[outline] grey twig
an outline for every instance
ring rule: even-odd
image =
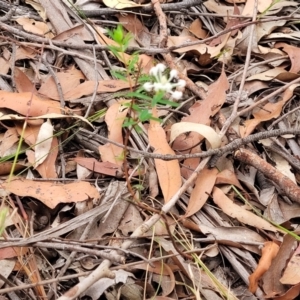
[[[288,129],[284,130],[278,129],[265,132],[262,132],[250,135],[245,138],[240,138],[235,140],[223,147],[215,149],[211,149],[200,153],[189,154],[175,155],[165,155],[147,152],[135,149],[136,148],[127,147],[128,150],[139,154],[143,157],[153,158],[158,159],[169,161],[169,160],[194,158],[196,157],[203,158],[208,157],[214,155],[220,156],[226,153],[233,152],[238,149],[242,146],[256,141],[268,138],[273,137],[289,134],[300,135],[300,129]],[[95,134],[85,129],[82,128],[76,134],[81,136],[81,138],[90,140],[91,139],[95,140],[101,143],[110,143],[120,147],[124,149],[124,145],[119,143],[114,142],[100,135]]]

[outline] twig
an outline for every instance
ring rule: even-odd
[[[225,135],[228,129],[237,116],[237,112],[242,94],[244,87],[245,82],[248,69],[250,62],[252,50],[252,44],[255,27],[254,23],[253,25],[250,26],[250,32],[247,50],[245,65],[239,89],[233,107],[230,117],[227,119],[224,125],[221,130],[220,135],[222,137]],[[253,13],[252,21],[256,21],[257,11],[257,0],[255,0],[255,5]]]
[[[199,153],[178,155],[165,155],[147,152],[136,149],[131,147],[127,147],[127,150],[137,153],[141,155],[140,157],[146,157],[160,159],[168,161],[168,160],[181,159],[195,158],[196,157],[203,158],[215,155],[221,156],[225,153],[230,152],[232,153],[239,148],[244,145],[260,140],[268,138],[288,134],[300,135],[300,129],[292,129],[290,128],[285,130],[278,129],[254,134],[247,136],[249,137],[237,139],[233,141],[225,146],[219,148],[213,149]],[[101,142],[108,142],[120,147],[124,148],[124,145],[110,140],[102,136],[94,134],[82,128],[78,132],[79,134],[82,133],[82,135],[87,137],[88,140],[92,138]]]
[[[94,65],[95,71],[95,78],[96,78],[95,82],[95,86],[91,100],[89,105],[87,109],[84,117],[87,118],[88,118],[89,114],[94,102],[96,97],[99,84],[98,77],[97,66],[97,62],[95,48],[94,46],[93,48]]]
[[[47,62],[47,60],[42,57],[42,59],[41,57],[43,63],[46,67],[51,75],[55,83],[57,91],[59,96],[61,108],[61,113],[64,114],[65,114],[65,109],[64,111],[65,106],[65,102],[62,88],[59,80],[51,65]]]
[[[245,149],[241,149],[235,152],[234,157],[239,160],[254,167],[258,170],[262,172],[265,176],[276,183],[284,192],[290,199],[300,204],[300,188],[290,179],[272,166],[264,160],[254,153]]]
[[[198,5],[202,3],[202,0],[186,0],[181,2],[175,3],[171,3],[161,4],[162,11],[163,10],[178,10]],[[112,14],[120,13],[120,11],[115,9],[105,8],[104,9],[92,10],[94,11],[88,10],[82,10],[82,13],[87,17],[100,17],[101,15]],[[127,13],[137,12],[137,13],[141,12],[142,13],[152,13],[155,8],[150,5],[148,6],[144,6],[136,8],[128,9],[125,11],[122,10],[122,12]]]

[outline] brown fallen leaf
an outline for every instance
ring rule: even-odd
[[[33,94],[28,92],[22,93],[13,93],[1,90],[0,93],[0,108],[7,108],[15,111],[22,115],[26,116],[27,114],[34,117],[39,116],[46,114],[53,113],[60,113],[60,106],[59,102],[47,99],[40,98]]]
[[[282,96],[282,99],[276,103],[268,103],[261,108],[256,108],[253,113],[254,118],[249,120],[246,120],[243,125],[240,126],[240,131],[241,137],[245,137],[252,133],[258,124],[262,123],[261,122],[270,120],[274,118],[277,118],[281,113],[282,108],[287,101],[293,96],[293,92],[295,88],[299,86],[300,85],[294,84],[285,90]]]
[[[107,125],[108,129],[108,139],[118,143],[123,144],[122,126],[128,110],[128,107],[126,107],[121,103],[118,102],[109,107],[106,113],[105,117],[105,121]],[[99,150],[102,162],[110,162],[117,165],[122,166],[124,159],[124,149],[110,143],[105,143],[107,144],[99,146]]]
[[[224,213],[240,221],[240,222],[260,229],[267,230],[274,232],[278,231],[278,229],[260,217],[257,216],[253,213],[236,204],[234,204],[232,200],[228,198],[220,188],[215,187],[213,191],[213,199],[214,203],[218,205],[222,210]]]
[[[57,137],[53,137],[51,144],[50,151],[45,160],[39,165],[35,168],[41,176],[43,178],[56,178],[59,176],[58,175],[56,171],[56,164],[55,164],[58,154],[58,142]],[[27,150],[26,153],[28,160],[31,164],[35,164],[35,155],[34,151],[30,150]]]
[[[280,280],[280,281],[282,284],[293,285],[300,283],[300,271],[299,273],[300,265],[300,256],[299,258],[300,251],[300,247],[299,245],[293,254]]]
[[[267,271],[263,276],[261,280],[262,280],[262,287],[265,293],[265,298],[276,298],[273,296],[279,296],[283,295],[286,291],[286,287],[279,281],[287,264],[294,251],[297,242],[293,236],[286,234],[283,239],[283,241],[276,256],[272,261],[272,263],[270,267]],[[282,300],[287,300],[284,297]],[[294,298],[286,298],[288,299],[292,299]]]
[[[126,8],[137,7],[141,7],[146,5],[144,4],[138,4],[133,1],[129,0],[103,0],[103,3],[108,7],[115,9],[121,9],[119,10]]]
[[[86,80],[85,77],[81,71],[76,69],[71,68],[67,70],[59,72],[56,73],[56,76],[59,81],[64,95],[69,92],[71,91]],[[52,76],[50,74],[45,81],[42,84],[38,92],[42,95],[48,95],[46,96],[52,99],[59,100],[59,97],[55,82]]]
[[[44,36],[50,39],[54,37],[54,35],[51,30],[46,23],[37,21],[38,20],[31,19],[26,17],[22,17],[17,19],[16,18],[16,22],[21,25],[22,25],[25,31],[39,35]]]
[[[17,131],[16,128],[12,127],[7,129],[3,136],[1,136],[0,153],[0,157],[6,156],[7,150],[8,152],[10,148],[19,141],[19,136]]]
[[[95,81],[86,81],[82,83],[71,89],[67,89],[69,90],[63,94],[66,101],[68,100],[72,100],[80,98],[83,96],[92,95],[96,87],[96,85]],[[115,92],[124,89],[130,88],[130,84],[128,82],[121,80],[115,80],[111,79],[113,80],[103,80],[98,82],[98,86],[97,91],[98,93]],[[56,87],[49,95],[49,83],[47,89],[45,87],[41,92],[41,88],[38,93],[44,96],[51,97],[52,99],[59,100],[59,96]]]
[[[94,81],[85,81],[85,82],[79,85],[74,89],[66,93],[64,96],[66,100],[72,100],[77,99],[83,96],[91,95],[94,92],[96,85]],[[105,80],[99,81],[97,92],[99,93],[114,92],[130,88],[130,83],[122,80],[117,80],[111,79],[113,80]]]
[[[109,162],[100,162],[93,158],[79,157],[77,157],[73,159],[73,160],[82,166],[83,166],[88,169],[98,173],[107,175],[112,176],[117,176],[123,173],[121,170],[119,165]]]
[[[159,182],[164,198],[165,203],[169,201],[171,198],[178,190],[181,186],[181,180],[180,169],[179,164],[177,160],[167,161],[155,159],[155,164]],[[174,151],[170,147],[167,141],[165,132],[161,126],[157,121],[151,120],[148,131],[149,143],[154,149],[154,153],[164,155],[168,154],[175,155]],[[155,108],[152,111],[153,116],[157,116],[157,112]]]
[[[257,267],[253,273],[249,276],[249,290],[253,293],[255,293],[257,289],[258,285],[258,281],[262,276],[269,268],[273,259],[275,258],[279,250],[279,246],[275,243],[270,241],[264,243],[264,247],[262,249],[262,255],[260,259]]]
[[[210,59],[218,56],[223,48],[226,44],[231,34],[232,33],[227,33],[224,37],[221,43],[215,47],[204,44],[201,44],[189,46],[183,46],[178,49],[174,50],[174,52],[181,53],[185,53],[190,51],[199,55],[199,60],[203,60],[203,56],[209,56],[205,59],[207,60],[207,64],[211,62]],[[167,42],[168,47],[183,45],[186,43],[191,42],[199,41],[197,38],[181,36],[169,36],[168,39],[168,44]],[[201,64],[205,66],[205,63]]]
[[[1,176],[9,174],[13,166],[13,163],[11,162],[4,162],[0,163],[0,174]],[[17,163],[14,167],[14,169],[15,173],[22,170],[26,168],[26,165],[22,165],[21,163]]]
[[[234,171],[233,171],[226,169],[217,174],[217,176],[215,184],[228,184],[233,185],[239,188],[240,190],[244,190],[239,181],[237,178],[236,173],[235,175]]]
[[[273,300],[288,300],[297,299],[300,293],[300,283],[296,284],[298,285],[293,286],[286,292],[282,294],[283,295],[277,297],[273,297]]]
[[[279,48],[281,48],[288,54],[291,61],[291,68],[289,71],[289,72],[294,73],[298,73],[300,70],[300,59],[299,61],[300,53],[300,49],[297,47],[283,43],[276,43],[274,46],[274,47]]]
[[[15,67],[14,72],[14,79],[16,86],[17,90],[19,93],[26,92],[30,92],[36,94],[37,94],[37,91],[33,83],[27,76],[20,68]]]
[[[27,125],[24,131],[23,128],[23,123],[19,122],[15,122],[15,127],[19,135],[23,134],[23,138],[26,143],[30,146],[32,146],[36,144],[36,142],[40,127],[42,124],[43,123],[36,125]],[[41,121],[43,121],[42,119]]]
[[[206,38],[208,34],[207,30],[203,29],[203,25],[201,20],[198,18],[196,18],[191,24],[189,28],[189,31],[194,34],[197,38],[204,39]]]
[[[7,181],[2,183],[2,188],[10,192],[19,196],[26,197],[32,197],[38,199],[50,208],[54,209],[58,204],[63,203],[77,202],[84,201],[91,198],[99,198],[99,193],[95,187],[86,182],[76,182],[68,184],[55,183],[51,182],[47,182],[35,181],[27,179],[19,178],[15,178],[9,182]]]
[[[206,202],[215,184],[216,179],[218,172],[217,168],[214,168],[210,169],[206,168],[201,171],[197,177],[195,184],[195,186],[191,194],[190,198],[186,212],[184,216],[186,218],[194,214],[199,211]]]

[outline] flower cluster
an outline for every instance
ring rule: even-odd
[[[181,88],[185,87],[186,83],[183,79],[178,79],[178,72],[175,70],[171,70],[168,77],[162,73],[166,70],[166,66],[163,64],[157,64],[155,67],[151,68],[149,74],[154,77],[154,82],[146,82],[143,86],[145,90],[149,92],[153,91],[157,93],[159,92],[163,92],[171,94],[171,98],[175,100],[179,100],[182,96],[182,92],[180,91],[172,91],[178,87]],[[172,82],[175,78],[176,82]]]

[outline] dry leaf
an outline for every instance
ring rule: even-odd
[[[88,124],[93,128],[93,125],[85,118],[81,116],[73,114],[74,115],[64,115],[57,113],[51,113],[38,116],[30,117],[29,118],[11,114],[10,115],[6,114],[1,116],[1,112],[0,115],[0,120],[12,120],[14,121],[25,120],[25,119],[30,121],[33,120],[50,119],[73,118],[78,119]]]
[[[256,8],[256,0],[247,0],[244,9],[242,13],[243,16],[247,16],[251,17],[253,16],[253,12]],[[274,0],[260,0],[258,1],[257,2],[257,8],[258,12],[262,13],[263,12],[270,7],[273,1]]]
[[[249,290],[253,293],[255,293],[257,289],[258,285],[258,281],[267,270],[269,269],[273,259],[275,258],[279,250],[279,246],[275,243],[270,241],[266,242],[265,242],[264,246],[262,249],[262,255],[259,261],[259,263],[257,267],[253,273],[249,276]]]
[[[50,149],[51,149],[49,153],[43,163],[42,163],[36,167],[36,171],[40,174],[42,178],[57,178],[58,176],[57,172],[56,171],[56,164],[55,164],[58,154],[58,142],[57,137],[53,137]],[[26,153],[29,163],[30,163],[34,166],[35,159],[35,155],[34,151],[31,150],[27,150]]]
[[[218,205],[222,210],[224,213],[238,220],[242,223],[250,225],[260,229],[267,230],[274,232],[278,231],[278,229],[260,217],[257,216],[253,213],[236,204],[234,204],[232,200],[227,197],[222,190],[216,187],[215,187],[213,191],[213,199],[214,203]]]
[[[76,164],[76,171],[78,180],[83,180],[89,178],[90,178],[93,173],[92,171],[84,167],[79,164]],[[82,149],[80,149],[77,154],[77,157],[84,157],[84,150]]]
[[[52,39],[54,36],[52,32],[46,23],[37,21],[33,19],[30,19],[25,17],[22,17],[17,19],[16,18],[16,22],[21,25],[23,26],[24,30],[30,32],[34,34],[40,35],[50,39]]]
[[[179,122],[181,123],[176,123],[172,125],[171,129],[170,142],[171,143],[181,134],[191,131],[197,132],[198,133],[207,139],[207,140],[211,146],[212,150],[213,149],[220,147],[221,143],[221,139],[219,135],[210,127],[202,124],[199,124],[187,122]]]
[[[59,102],[40,98],[31,93],[27,92],[23,93],[15,93],[7,92],[2,90],[0,93],[0,108],[8,108],[15,111],[24,116],[28,115],[35,117],[43,115],[50,113],[59,113],[61,108]],[[4,118],[1,117],[2,121],[7,116],[4,116]]]
[[[2,183],[3,188],[8,191],[19,196],[26,197],[32,197],[37,199],[53,210],[58,204],[63,203],[78,202],[96,198],[97,200],[99,197],[99,193],[95,187],[86,182],[76,182],[68,184],[63,184],[51,182],[34,181],[26,179],[16,178],[9,182],[7,181]]]
[[[300,283],[300,271],[299,273],[300,265],[300,256],[299,258],[300,250],[300,245],[298,245],[297,249],[296,249],[287,265],[286,269],[284,271],[283,275],[280,280],[280,281],[282,284],[293,285]]]
[[[15,144],[19,141],[19,136],[17,131],[16,128],[12,127],[7,129],[3,136],[1,136],[0,153],[0,157],[2,157],[7,156],[9,152],[8,152],[13,146]]]
[[[194,214],[199,211],[206,202],[215,184],[216,179],[218,172],[217,168],[211,168],[213,169],[204,168],[198,175],[195,184],[195,186],[191,194],[187,209],[185,214],[184,217],[188,217]]]
[[[295,88],[300,85],[294,84],[290,86],[283,92],[282,99],[276,103],[268,103],[261,108],[256,108],[253,113],[254,119],[246,120],[243,125],[240,126],[240,131],[241,137],[245,137],[252,133],[254,129],[255,129],[257,125],[264,121],[267,121],[278,117],[281,113],[282,108],[287,101],[293,96],[293,92]]]
[[[118,143],[123,144],[122,126],[128,110],[128,107],[124,106],[123,103],[115,103],[111,106],[109,108],[105,116],[105,121],[107,125],[108,129],[108,139]],[[117,165],[122,166],[124,159],[124,149],[110,143],[106,143],[105,145],[99,146],[99,150],[102,162],[110,162]]]
[[[203,28],[202,21],[198,18],[192,22],[192,23],[189,28],[189,31],[194,34],[197,38],[201,39],[205,39],[206,38],[208,34],[207,30],[204,30]]]
[[[35,168],[43,162],[47,157],[51,149],[51,147],[53,136],[53,127],[49,119],[44,123],[42,125],[39,131],[34,149],[35,151],[35,159],[34,168]]]
[[[161,187],[165,202],[168,202],[171,198],[178,190],[181,186],[181,180],[180,169],[178,160],[166,161],[158,159],[155,159],[155,164],[160,186]],[[155,121],[151,120],[148,132],[149,141],[150,145],[154,148],[154,153],[164,155],[168,154],[175,155],[174,151],[170,147],[166,139],[166,135],[163,129],[159,123]],[[153,109],[153,115],[156,116],[156,111],[157,110]]]
[[[143,45],[143,47],[150,47],[151,43],[152,34],[150,33],[148,28],[140,21],[137,15],[131,14],[118,14],[118,18],[119,22],[123,24],[124,28],[133,34],[133,38],[135,38],[135,40]],[[147,73],[144,69],[143,72]]]
[[[82,83],[71,89],[70,88],[66,89],[69,90],[63,94],[65,100],[72,100],[80,98],[84,96],[92,95],[96,88],[96,84],[95,81],[86,81]],[[97,92],[100,93],[115,92],[124,89],[130,88],[130,83],[122,80],[117,80],[111,79],[113,80],[102,80],[98,82]],[[52,91],[49,95],[49,90],[51,81],[49,81],[47,87],[43,88],[43,90],[39,89],[39,94],[45,96],[53,98],[51,99],[59,100],[59,96],[56,87]]]
[[[191,122],[198,123],[206,125],[210,125],[211,121],[211,117],[218,113],[220,109],[224,103],[226,99],[226,92],[229,87],[229,85],[224,68],[219,78],[213,83],[208,87],[207,97],[202,101],[198,101],[189,109],[190,113],[190,116],[184,117],[183,116],[182,121],[187,122]]]
[[[300,49],[297,47],[283,43],[276,43],[274,47],[279,48],[283,48],[284,51],[288,54],[291,61],[291,68],[289,71],[289,72],[294,73],[298,73],[300,70],[300,59],[299,61],[300,53]]]
[[[177,36],[169,36],[167,45],[169,47],[182,45],[182,47],[178,49],[174,50],[174,52],[181,53],[185,53],[191,51],[194,53],[198,53],[199,57],[199,61],[200,60],[202,59],[202,61],[201,65],[205,65],[204,61],[203,61],[203,57],[208,56],[207,59],[207,64],[210,63],[210,59],[215,57],[219,55],[221,51],[226,44],[229,37],[230,37],[231,33],[227,33],[225,36],[223,41],[217,46],[213,47],[205,44],[201,44],[189,46],[184,46],[185,43],[196,42],[194,41],[199,41],[199,39],[191,37]],[[203,56],[202,58],[200,57]]]
[[[288,262],[294,251],[297,242],[293,236],[286,234],[283,239],[283,241],[275,258],[274,258],[270,267],[267,271],[262,278],[262,287],[265,293],[265,298],[272,298],[276,295],[283,295],[286,291],[286,287],[279,281],[282,276],[283,272],[286,267]],[[286,300],[285,298],[280,300]]]
[[[64,95],[68,92],[72,91],[75,88],[86,80],[85,77],[81,71],[76,69],[71,68],[67,70],[59,72],[56,73],[56,76],[59,81]],[[48,95],[46,96],[52,99],[59,100],[59,97],[55,81],[54,82],[53,76],[49,75],[42,84],[38,92],[42,95]]]
[[[93,158],[79,157],[77,157],[73,159],[73,160],[82,166],[92,171],[102,174],[113,176],[119,176],[123,174],[123,173],[120,168],[119,165],[109,162],[100,162]]]
[[[11,162],[1,162],[0,165],[0,175],[2,176],[10,174],[10,172],[13,166],[13,163]],[[18,162],[15,166],[14,164],[14,169],[15,173],[16,173],[26,168],[26,165],[23,165],[19,163]]]
[[[108,7],[115,9],[121,9],[135,7],[141,7],[146,5],[144,5],[135,3],[135,2],[128,0],[103,0],[103,3]]]
[[[14,78],[16,85],[17,90],[19,93],[28,92],[32,93],[37,94],[37,90],[36,90],[34,85],[24,72],[19,68],[15,67],[14,70]]]

